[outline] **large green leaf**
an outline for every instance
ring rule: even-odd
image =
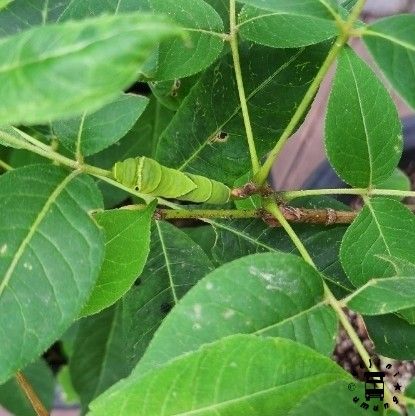
[[[346,299],[348,307],[353,310],[362,314],[369,315],[381,315],[397,311],[415,306],[415,276],[399,276],[383,279],[373,279],[361,287]]]
[[[250,169],[250,159],[235,81],[232,59],[229,54],[221,58],[212,68],[205,72],[189,93],[170,123],[161,136],[156,155],[158,160],[168,166],[213,178],[232,186],[235,181]],[[253,120],[261,120],[253,125],[259,156],[265,155],[274,145],[275,141],[288,123],[303,97],[326,55],[327,50],[325,45],[298,50],[276,49],[244,43],[241,47],[241,56],[248,106]]]
[[[338,5],[330,0],[326,1],[312,0],[239,0],[246,5],[239,14],[239,31],[242,37],[267,46],[289,48],[309,45],[323,41],[337,35],[338,29],[333,14],[338,12]]]
[[[54,390],[55,384],[52,372],[44,361],[41,359],[27,366],[23,372],[23,374],[30,384],[42,402],[49,411],[52,408],[54,396]],[[13,379],[0,386],[0,408],[2,407],[6,409],[16,416],[37,416],[31,404],[16,380]]]
[[[356,187],[370,187],[381,183],[392,175],[401,157],[403,143],[402,138],[402,128],[396,108],[388,92],[369,67],[350,48],[346,48],[341,53],[329,102],[326,121],[326,137],[325,142],[327,155],[331,164],[339,176],[348,183]]]
[[[358,288],[374,278],[382,278],[395,276],[397,271],[389,257],[394,257],[412,262],[414,253],[415,229],[415,218],[412,212],[398,201],[385,198],[376,198],[369,201],[345,233],[340,252],[342,265],[352,283]]]
[[[388,79],[401,96],[406,100],[409,105],[415,108],[415,15],[411,14],[394,16],[378,21],[369,26],[365,32],[363,39],[373,57]]]
[[[53,124],[53,129],[60,142],[67,148],[73,152],[86,156],[97,153],[117,142],[129,132],[145,109],[149,101],[146,97],[130,94],[123,94],[97,111],[92,113],[84,113],[82,116],[68,120],[58,121]]]
[[[160,80],[173,79],[185,77],[192,75],[204,69],[213,63],[222,51],[224,44],[224,39],[221,35],[224,29],[222,20],[215,10],[203,0],[149,0],[152,10],[157,13],[166,14],[176,23],[187,30],[186,44],[184,45],[182,39],[177,39],[164,42],[160,45],[156,72],[154,78]]]
[[[370,337],[374,342],[377,353],[383,356],[399,360],[415,360],[415,325],[411,325],[404,320],[393,314],[389,315],[375,316],[364,316],[364,320]]]
[[[85,409],[90,401],[117,381],[129,374],[145,351],[154,333],[172,307],[199,279],[212,270],[211,264],[201,249],[180,230],[169,223],[159,222],[152,227],[151,250],[147,264],[139,281],[115,306],[96,315],[82,320],[74,348],[74,357],[70,363],[71,375]],[[86,366],[90,371],[85,371]]]
[[[84,315],[93,314],[113,304],[123,295],[127,292],[141,273],[145,265],[150,248],[150,226],[155,206],[152,204],[146,208],[138,211],[120,210],[106,211],[95,214],[95,220],[104,229],[106,240],[104,262],[98,279],[89,299],[82,312]]]
[[[33,165],[6,173],[0,177],[0,227],[2,231],[0,237],[0,337],[2,344],[0,351],[0,384],[39,355],[66,330],[77,316],[88,297],[97,278],[104,254],[104,235],[89,215],[91,211],[102,207],[102,199],[92,180],[74,173],[70,174],[58,167],[46,165]]]
[[[212,416],[238,415],[251,416],[284,416],[299,400],[323,385],[339,379],[348,380],[350,376],[332,361],[306,347],[285,339],[260,338],[244,335],[236,335],[205,346],[197,351],[174,360],[141,378],[131,380],[105,394],[92,403],[90,416],[118,415],[121,408],[123,416],[195,415]]]
[[[326,416],[351,416],[349,415],[358,416],[367,415],[368,411],[360,406],[364,399],[365,385],[356,381],[351,383],[348,381],[338,381],[327,384],[317,389],[300,401],[297,406],[288,413],[288,416],[307,416],[311,415]],[[375,414],[382,415],[383,403],[374,401],[373,397],[370,404],[371,411],[375,405],[381,411]],[[360,400],[355,403],[353,399],[356,397]],[[360,399],[359,396],[363,397]]]
[[[161,17],[142,14],[107,16],[75,22],[37,27],[22,33],[0,40],[0,94],[2,98],[0,105],[0,125],[40,123],[56,119],[77,115],[85,111],[92,111],[110,101],[120,94],[122,90],[134,81],[140,68],[160,41],[174,35],[178,35],[181,31]],[[16,59],[16,50],[20,51]]]
[[[337,330],[337,322],[335,314],[325,302],[324,295],[323,281],[319,273],[300,258],[289,254],[266,253],[244,257],[217,269],[200,281],[183,299],[164,320],[138,365],[133,371],[132,375],[140,375],[180,355],[197,349],[202,345],[232,334],[244,333],[265,336],[279,336],[292,339],[312,347],[318,351],[327,355],[331,354]],[[179,343],[168,342],[173,338],[181,339]]]

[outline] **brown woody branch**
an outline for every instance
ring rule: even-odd
[[[34,410],[38,416],[50,416],[48,411],[43,404],[31,385],[26,378],[21,372],[18,372],[15,377],[20,387],[30,402]]]
[[[154,213],[154,219],[159,220],[177,220],[230,219],[241,219],[258,218],[264,220],[269,226],[274,227],[280,226],[279,222],[269,213],[263,209],[249,210],[242,210],[232,209],[226,210],[210,209],[169,209],[157,208]],[[291,223],[299,223],[330,226],[330,225],[349,224],[355,219],[360,211],[338,211],[330,208],[318,209],[301,208],[285,205],[278,205],[285,219]],[[145,205],[130,205],[120,208],[131,210],[140,210],[145,208]],[[415,205],[406,205],[410,210],[415,211]]]

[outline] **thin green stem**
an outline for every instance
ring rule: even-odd
[[[404,198],[409,197],[415,197],[415,191],[406,191],[386,189],[377,189],[355,188],[347,188],[343,189],[339,188],[340,189],[321,189],[305,190],[291,191],[281,192],[278,194],[283,200],[289,201],[301,197],[315,196],[330,195],[346,195],[369,196],[395,196]]]
[[[374,365],[370,366],[370,357],[366,349],[342,308],[341,303],[335,297],[325,282],[323,282],[325,294],[325,298],[336,313],[343,327],[351,340],[366,366],[371,371],[375,372],[379,371]],[[289,236],[305,261],[317,270],[316,266],[310,255],[304,245],[291,226],[285,218],[279,208],[272,199],[263,199],[264,208],[276,218]],[[385,390],[385,398],[393,407],[394,405],[391,394],[388,390]]]
[[[238,46],[237,26],[236,15],[236,0],[230,0],[230,35],[229,39],[230,43],[234,66],[234,68],[241,108],[244,122],[251,159],[252,168],[254,174],[259,171],[260,165],[255,145],[254,137],[247,104],[247,100],[243,81],[240,58]]]
[[[293,116],[290,122],[285,129],[274,147],[269,154],[265,162],[258,172],[254,177],[255,181],[258,185],[262,185],[267,179],[275,160],[278,156],[288,140],[291,136],[307,111],[327,73],[336,59],[341,50],[348,41],[351,31],[365,4],[366,0],[359,0],[350,15],[347,21],[340,27],[341,32],[337,39],[330,50],[325,60]]]
[[[14,127],[12,127],[13,130],[26,141],[46,151],[48,151],[50,150],[50,146],[41,142],[23,131]]]
[[[314,262],[303,244],[279,208],[272,199],[264,199],[264,209],[274,216],[285,230],[304,259],[305,261],[315,268],[316,268]]]
[[[0,161],[0,168],[6,171],[8,171],[13,169],[14,168],[5,162],[1,160]]]
[[[82,153],[81,144],[82,146],[82,136],[84,124],[86,116],[86,112],[85,111],[82,115],[78,131],[76,142],[76,151],[75,156],[76,160],[80,163],[83,163],[84,161]]]

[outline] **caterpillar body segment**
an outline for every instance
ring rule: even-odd
[[[217,181],[198,175],[182,172],[162,165],[153,159],[145,157],[139,157],[137,158],[130,158],[115,164],[112,171],[114,178],[119,182],[128,188],[135,189],[142,193],[157,197],[171,198],[198,203],[224,204],[230,199],[230,189],[225,185]]]

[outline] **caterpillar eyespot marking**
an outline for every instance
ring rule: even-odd
[[[182,172],[162,165],[153,159],[145,157],[139,157],[137,158],[130,158],[115,164],[112,170],[113,175],[116,180],[123,185],[131,189],[134,189],[141,193],[157,197],[171,198],[198,203],[223,204],[229,201],[230,195],[230,188],[221,183],[203,176]]]

